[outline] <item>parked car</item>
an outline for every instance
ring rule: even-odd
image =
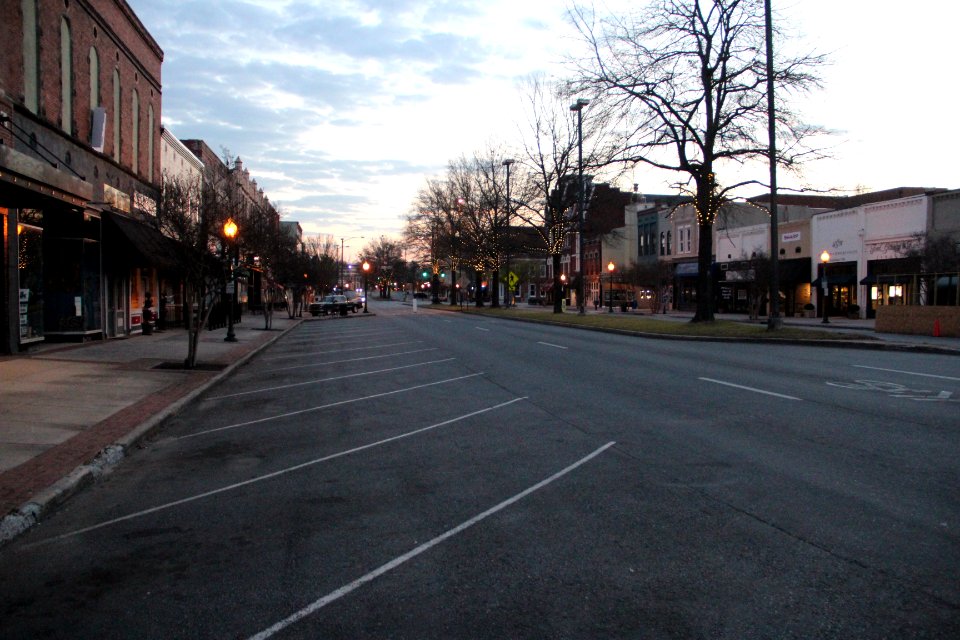
[[[342,295],[329,295],[309,305],[309,311],[312,316],[333,314],[342,315],[346,315],[351,305],[347,301],[346,297]]]
[[[352,307],[352,311],[355,313],[363,309],[364,305],[364,297],[355,291],[346,291],[344,294],[348,302]]]

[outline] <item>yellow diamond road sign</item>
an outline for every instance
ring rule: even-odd
[[[508,275],[508,283],[510,287],[515,287],[519,280],[518,276],[514,272],[510,271]]]

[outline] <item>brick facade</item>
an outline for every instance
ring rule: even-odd
[[[0,39],[3,43],[0,58],[0,87],[8,104],[17,105],[17,110],[29,113],[25,92],[23,37],[25,4],[34,2],[36,7],[39,98],[36,119],[71,142],[80,144],[90,153],[92,125],[90,48],[96,50],[99,63],[99,90],[96,103],[106,109],[107,114],[103,156],[111,161],[117,132],[114,125],[114,70],[118,71],[120,80],[120,159],[115,164],[152,186],[160,182],[161,67],[163,52],[124,0],[1,0],[4,19],[0,28]],[[61,89],[61,24],[64,19],[69,26],[72,48],[72,105],[69,130],[61,128],[61,111],[63,100]],[[139,149],[136,172],[132,171],[134,166],[133,133],[133,90],[139,97]],[[151,108],[153,113],[153,144],[151,164],[149,116]]]

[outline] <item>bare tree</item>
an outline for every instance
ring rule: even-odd
[[[361,261],[368,261],[371,265],[371,272],[368,277],[373,277],[381,292],[381,297],[390,298],[390,283],[396,273],[401,273],[404,268],[403,249],[399,242],[382,235],[378,238],[370,241],[359,254]]]
[[[576,220],[566,214],[574,202],[576,184],[570,182],[577,169],[578,140],[575,120],[565,106],[559,84],[552,83],[543,77],[533,77],[527,82],[526,95],[528,121],[525,125],[522,170],[516,172],[514,201],[517,206],[517,217],[536,230],[542,245],[526,249],[545,253],[552,262],[554,313],[562,313],[562,298],[556,293],[561,290],[560,271],[561,257],[569,234],[576,230]]]
[[[229,197],[223,188],[228,182],[224,176],[209,176],[202,186],[179,177],[164,175],[156,219],[162,232],[178,244],[184,275],[184,314],[188,335],[188,353],[184,363],[185,368],[195,368],[200,333],[207,324],[225,277],[223,261],[214,256],[223,246],[221,230],[229,209]]]
[[[331,290],[338,278],[338,270],[337,261],[339,257],[339,247],[332,235],[323,235],[307,237],[304,243],[305,252],[308,259],[308,272],[310,280],[323,292]]]
[[[430,266],[432,277],[431,287],[435,302],[439,301],[440,275],[442,262],[447,260],[452,271],[458,270],[461,253],[459,246],[460,211],[465,199],[456,195],[456,186],[449,176],[445,179],[435,178],[428,179],[426,185],[420,190],[408,216],[404,232],[405,240],[412,251],[412,257],[419,263]],[[455,296],[451,296],[451,303],[455,303]]]
[[[711,273],[712,227],[722,204],[730,199],[735,189],[759,181],[748,180],[722,185],[716,170],[764,158],[768,151],[767,132],[764,1],[760,0],[653,0],[644,12],[631,17],[612,17],[598,22],[592,11],[577,7],[570,14],[590,52],[576,64],[576,77],[570,87],[597,95],[609,118],[617,121],[623,134],[621,161],[681,173],[678,188],[692,194],[697,211],[699,231],[699,278],[695,321],[710,321],[714,319]],[[790,169],[820,154],[807,143],[823,129],[805,125],[786,103],[777,103],[778,165]],[[824,61],[821,55],[800,55],[776,60],[774,84],[779,98],[820,85],[814,69]]]

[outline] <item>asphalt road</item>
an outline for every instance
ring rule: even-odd
[[[47,520],[0,552],[0,638],[960,638],[960,358],[945,356],[802,347],[660,341],[444,313],[379,302],[375,316],[308,320],[161,428],[146,446]]]

